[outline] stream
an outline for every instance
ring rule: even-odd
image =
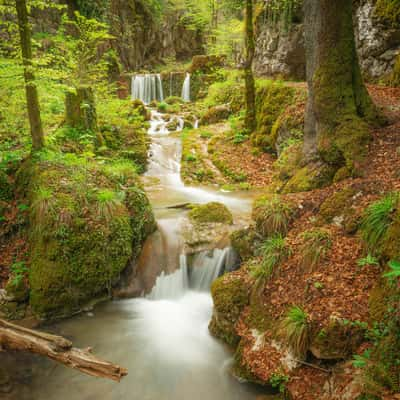
[[[184,203],[206,203],[210,201],[219,201],[227,205],[236,218],[246,218],[250,214],[252,197],[251,192],[230,194],[207,188],[185,186],[180,177],[181,140],[175,135],[170,135],[160,114],[153,110],[149,134],[152,138],[149,167],[144,179],[147,193],[152,203],[161,232],[166,238],[167,250],[177,255],[177,260],[172,257],[174,269],[161,274],[148,297],[108,302],[97,306],[94,310],[61,322],[51,329],[73,340],[75,345],[82,347],[91,346],[98,355],[126,367],[130,374],[118,384],[105,380],[92,378],[41,358],[32,378],[32,384],[29,398],[36,400],[189,400],[248,400],[255,399],[261,390],[250,385],[241,384],[229,375],[232,354],[208,333],[208,325],[212,312],[212,301],[209,291],[210,284],[219,274],[228,250],[217,250],[207,255],[201,254],[196,259],[197,269],[189,274],[185,257],[179,254],[179,222],[185,212],[181,209],[171,209],[166,207]],[[182,127],[182,121],[178,120],[178,132]]]

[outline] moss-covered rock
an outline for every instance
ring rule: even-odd
[[[293,204],[284,200],[281,196],[275,195],[267,195],[259,198],[255,201],[253,206],[252,217],[255,222],[256,233],[263,237],[269,237],[277,234],[286,235],[295,215],[295,209]]]
[[[332,360],[345,359],[353,354],[365,339],[366,326],[362,323],[342,320],[335,318],[331,318],[329,324],[318,332],[313,339],[310,346],[310,350],[316,358],[326,360]]]
[[[56,161],[30,161],[23,166],[19,174],[20,182],[27,182],[25,189],[31,204],[30,231],[31,267],[29,277],[30,291],[30,303],[35,314],[45,318],[69,315],[78,310],[87,301],[108,292],[119,279],[121,273],[132,258],[136,257],[146,236],[155,229],[155,222],[148,200],[138,184],[136,174],[132,173],[124,174],[123,169],[114,167],[116,173],[111,173],[112,166],[102,167],[81,158],[70,159],[57,154]],[[123,181],[126,189],[120,189]]]
[[[357,230],[360,223],[361,217],[355,208],[352,207],[354,199],[357,193],[356,188],[348,187],[336,192],[331,196],[330,196],[322,203],[319,211],[319,215],[321,222],[328,223],[336,222],[345,228],[346,233],[353,233]]]
[[[226,56],[214,55],[197,55],[193,57],[192,62],[188,70],[191,74],[200,72],[204,74],[208,74],[212,72],[216,69],[224,66],[226,60]]]
[[[0,201],[8,201],[12,199],[13,197],[13,188],[10,182],[10,180],[8,176],[4,172],[0,170]]]
[[[314,189],[323,187],[327,186],[331,183],[336,170],[335,168],[323,163],[317,162],[315,163],[311,163],[297,170],[295,173],[288,181],[285,185],[282,191],[284,193],[293,193],[309,191]]]
[[[195,223],[216,223],[233,224],[233,218],[231,213],[227,207],[223,204],[216,202],[212,202],[202,205],[194,206],[189,213],[189,218]]]
[[[224,275],[212,283],[211,292],[214,304],[214,309],[212,319],[209,326],[210,332],[215,336],[231,346],[235,347],[239,342],[239,336],[237,335],[235,326],[244,308],[249,302],[249,294],[250,290],[248,286],[241,276],[234,273]]]
[[[257,240],[258,240],[255,229],[252,227],[239,230],[233,232],[230,237],[231,242],[231,246],[236,250],[240,257],[243,262],[253,257],[256,247]]]
[[[220,105],[218,106],[210,107],[202,117],[200,121],[201,125],[205,125],[212,124],[228,119],[229,116],[231,112],[230,107],[229,107],[225,105]]]

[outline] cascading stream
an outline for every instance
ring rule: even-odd
[[[245,198],[221,193],[215,190],[184,186],[180,176],[181,143],[177,135],[170,135],[163,117],[153,109],[149,132],[152,138],[151,155],[147,176],[151,180],[157,180],[158,184],[147,185],[146,189],[153,206],[160,228],[151,246],[157,246],[157,254],[153,251],[147,259],[145,250],[140,260],[141,268],[157,268],[155,284],[147,297],[106,303],[97,307],[94,311],[59,323],[54,330],[72,338],[78,347],[93,346],[98,354],[127,368],[130,375],[119,384],[103,380],[97,380],[64,368],[55,368],[48,360],[41,360],[42,366],[34,381],[31,396],[20,400],[143,400],[255,400],[259,393],[254,388],[239,383],[230,376],[226,370],[232,355],[209,334],[208,326],[212,313],[212,300],[209,291],[212,281],[233,265],[231,248],[203,252],[189,258],[182,253],[182,234],[180,225],[185,211],[178,208],[168,209],[169,206],[182,203],[203,203],[211,201],[222,201],[235,213],[250,213],[251,198],[247,192]],[[133,94],[147,103],[155,96],[162,96],[162,92],[156,87],[160,84],[156,75],[150,77],[136,76],[132,83]],[[185,95],[190,96],[190,86]],[[179,122],[178,130],[183,126]]]

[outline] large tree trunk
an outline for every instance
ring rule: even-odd
[[[307,60],[307,79],[309,92],[305,123],[305,131],[304,154],[307,162],[317,159],[330,166],[332,171],[337,171],[341,169],[340,175],[354,173],[366,152],[366,146],[370,138],[369,124],[379,122],[379,114],[371,100],[362,79],[356,50],[352,17],[352,0],[304,0],[306,56]]]
[[[65,365],[71,368],[76,369],[84,373],[92,376],[106,378],[118,381],[123,377],[127,375],[127,370],[109,362],[99,359],[91,354],[91,349],[82,350],[72,347],[72,343],[68,340],[62,337],[28,329],[12,324],[0,319],[0,351],[4,349],[30,352],[42,355]]]
[[[249,132],[253,132],[256,127],[255,95],[255,86],[252,68],[255,51],[254,29],[253,24],[253,0],[246,0],[245,34],[245,38],[246,58],[244,67],[245,79],[246,114],[245,119],[246,128]]]
[[[27,104],[32,140],[32,147],[34,151],[42,149],[44,145],[44,137],[40,113],[40,109],[32,63],[31,35],[26,4],[26,0],[16,0],[16,6],[19,30],[20,34],[21,49],[24,68],[24,74],[26,93]]]

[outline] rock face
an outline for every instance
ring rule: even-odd
[[[396,57],[400,52],[400,27],[394,28],[377,16],[375,12],[374,0],[361,0],[355,9],[354,14],[355,35],[361,67],[366,77],[373,79],[378,79],[386,77],[391,74],[395,63]],[[288,32],[274,28],[269,28],[262,13],[257,20],[257,33],[255,63],[254,64],[256,73],[260,75],[273,76],[280,75],[286,78],[305,79],[305,53],[303,33],[304,29],[301,15],[296,15],[296,19]]]
[[[191,58],[194,54],[201,54],[203,51],[203,40],[201,31],[197,30],[189,29],[182,21],[180,13],[169,13],[159,21],[143,2],[139,0],[112,0],[110,6],[110,23],[112,27],[112,33],[117,39],[114,44],[120,56],[122,63],[127,70],[135,70],[158,63],[164,58],[173,58],[177,60],[182,60]]]

